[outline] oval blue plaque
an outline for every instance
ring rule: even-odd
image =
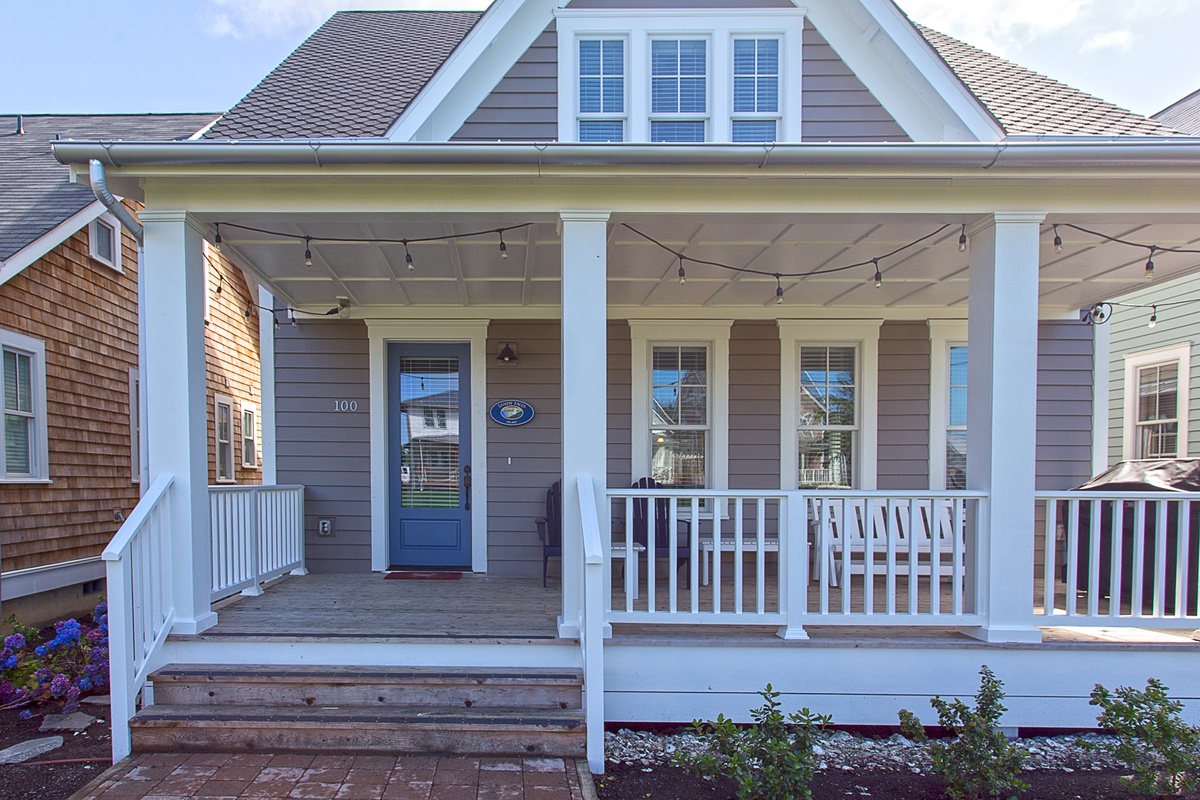
[[[534,418],[535,413],[533,407],[524,401],[510,399],[496,402],[490,407],[490,416],[493,421],[504,426],[518,426],[526,424]]]

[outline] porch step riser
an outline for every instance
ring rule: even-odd
[[[579,686],[572,687],[531,685],[465,686],[441,684],[397,685],[393,683],[351,683],[343,684],[282,682],[260,683],[230,682],[219,679],[198,681],[164,680],[160,679],[154,681],[154,699],[156,705],[239,705],[312,707],[333,706],[381,706],[396,705],[435,708],[494,708],[577,709],[582,707],[582,692]]]
[[[171,721],[135,722],[132,728],[134,752],[247,752],[322,752],[487,755],[502,756],[541,756],[571,758],[586,758],[586,738],[582,724],[572,727],[467,725],[451,726],[439,722],[394,724],[358,723],[346,725],[288,722],[240,722],[226,721]]]

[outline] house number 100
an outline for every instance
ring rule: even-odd
[[[351,400],[334,400],[334,410],[337,412],[356,412],[358,409],[358,402]]]

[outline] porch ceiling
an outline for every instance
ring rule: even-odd
[[[865,218],[848,215],[614,215],[609,225],[608,304],[625,308],[774,307],[775,279],[687,262],[687,283],[680,285],[676,257],[631,230],[628,225],[693,259],[746,267],[768,273],[807,273],[870,260],[948,226],[935,236],[881,263],[883,287],[873,287],[873,267],[782,280],[785,304],[793,307],[906,309],[953,307],[965,310],[968,294],[968,253],[958,252],[959,226],[972,220],[959,216],[897,216]],[[311,309],[332,307],[342,295],[357,309],[397,306],[553,308],[559,306],[561,243],[555,219],[491,215],[432,216],[348,214],[304,215],[227,214],[220,217],[224,241],[290,305]],[[1050,224],[1072,222],[1112,236],[1163,247],[1200,249],[1200,225],[1169,218],[1148,223],[1109,218],[1048,220],[1042,229],[1040,304],[1049,311],[1074,309],[1144,287],[1147,250],[1107,242],[1068,228],[1059,228],[1066,247],[1056,254]],[[415,269],[407,270],[403,245],[378,240],[421,239],[515,226],[532,223],[504,234],[508,257],[502,260],[496,233],[447,241],[409,243]],[[1200,270],[1200,255],[1156,253],[1156,277],[1161,281]],[[243,230],[228,223],[312,238],[313,266],[304,265],[304,243],[295,239]]]

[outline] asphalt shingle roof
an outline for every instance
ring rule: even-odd
[[[0,261],[5,260],[96,199],[89,187],[69,183],[69,168],[59,163],[51,153],[51,143],[57,138],[120,140],[163,140],[188,138],[215,119],[216,114],[145,114],[141,115],[32,115],[22,117],[24,134],[17,134],[17,116],[0,114]]]
[[[1196,91],[1165,109],[1152,116],[1152,118],[1183,132],[1190,135],[1200,135],[1200,91]]]
[[[1050,135],[1151,136],[1178,135],[1173,128],[1142,116],[924,26],[916,24],[918,30],[966,86],[986,106],[1008,135]]]
[[[206,133],[205,138],[255,139],[264,138],[381,137],[482,16],[482,12],[351,12],[337,12]]]

